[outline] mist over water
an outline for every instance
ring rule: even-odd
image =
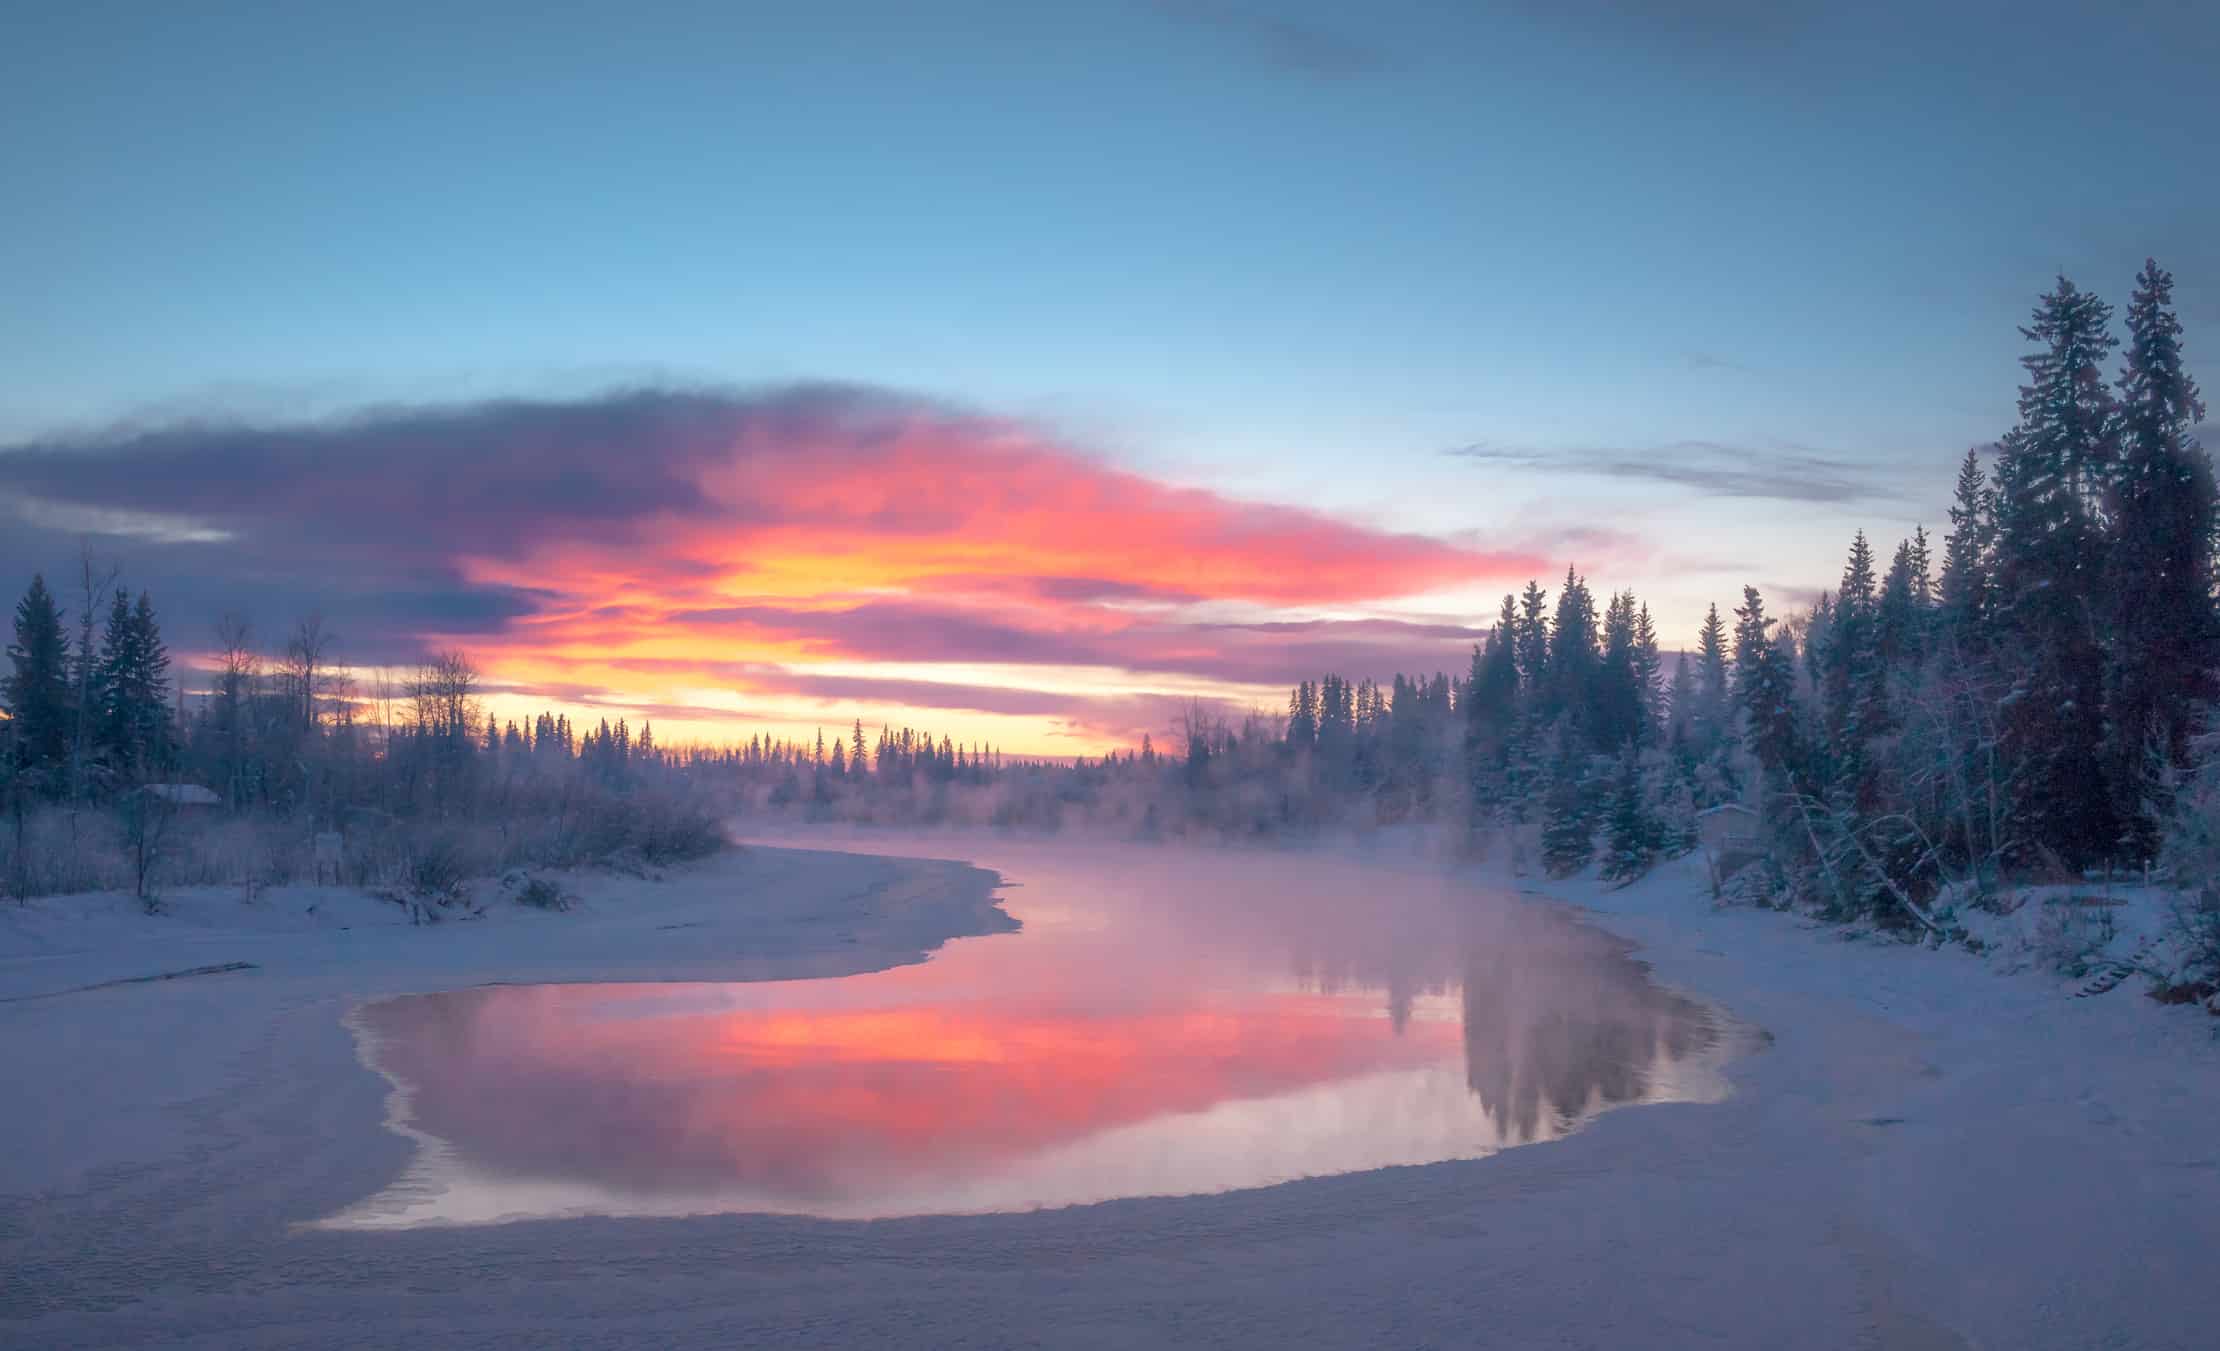
[[[1423,871],[1398,872],[1340,857],[1074,845],[983,847],[977,861],[1002,870],[1021,933],[953,941],[923,964],[839,979],[758,983],[501,986],[381,1000],[354,1020],[366,1058],[397,1085],[394,1126],[419,1140],[419,1159],[399,1183],[328,1222],[365,1228],[583,1214],[656,1215],[756,1211],[848,1218],[1025,1209],[1137,1196],[1207,1193],[1386,1166],[1475,1157],[1560,1136],[1594,1113],[1628,1103],[1717,1100],[1734,1031],[1714,1012],[1655,985],[1614,940],[1550,910]]]

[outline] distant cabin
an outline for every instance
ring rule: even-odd
[[[1758,834],[1759,819],[1757,813],[1742,804],[1728,803],[1706,809],[1696,814],[1697,828],[1709,865],[1714,896],[1718,895],[1726,879],[1763,855]]]
[[[135,791],[148,798],[178,809],[205,809],[219,807],[223,800],[208,788],[193,783],[154,783],[145,785]]]

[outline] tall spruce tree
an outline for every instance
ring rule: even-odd
[[[1689,653],[1681,652],[1677,659],[1672,680],[1664,702],[1666,714],[1665,719],[1669,742],[1682,751],[1693,755],[1693,729],[1700,714],[1694,662]]]
[[[1516,653],[1523,686],[1530,697],[1540,691],[1546,679],[1550,638],[1546,591],[1531,579],[1521,594],[1516,646]]]
[[[1744,587],[1744,605],[1736,610],[1734,685],[1736,701],[1748,725],[1748,744],[1775,793],[1796,791],[1795,777],[1800,767],[1799,716],[1795,696],[1795,675],[1789,658],[1774,641],[1774,621],[1765,614],[1762,598],[1755,587]]]
[[[1569,876],[1585,867],[1594,854],[1594,825],[1586,781],[1586,758],[1580,738],[1569,724],[1561,724],[1542,805],[1542,829],[1540,841],[1545,868],[1552,876]]]
[[[94,727],[98,753],[113,780],[137,778],[169,761],[168,656],[163,646],[149,596],[142,591],[135,606],[121,587],[115,590],[104,633],[95,686],[100,702]]]
[[[1643,710],[1636,669],[1634,604],[1630,591],[1612,595],[1604,612],[1602,653],[1591,682],[1588,725],[1597,747],[1608,752],[1636,742],[1640,736]]]
[[[2129,854],[2147,859],[2155,852],[2159,822],[2169,810],[2166,767],[2185,764],[2199,711],[2220,695],[2220,622],[2213,601],[2215,531],[2220,531],[2220,502],[2211,461],[2193,432],[2206,413],[2198,388],[2184,366],[2180,322],[2171,309],[2172,277],[2147,259],[2127,310],[2128,341],[2118,387],[2119,462],[2111,497],[2113,595],[2118,599],[2109,695],[2113,788]]]
[[[13,640],[6,651],[12,667],[0,687],[0,695],[9,714],[17,770],[53,776],[68,759],[73,716],[68,650],[62,614],[42,575],[36,574],[15,609]]]
[[[1645,602],[1635,610],[1633,625],[1633,671],[1639,702],[1640,721],[1636,741],[1646,748],[1662,741],[1661,731],[1664,721],[1663,660],[1654,621]]]
[[[1501,795],[1500,772],[1519,720],[1519,682],[1515,651],[1516,602],[1506,595],[1502,615],[1483,647],[1475,647],[1472,669],[1463,699],[1463,751],[1469,800],[1476,810]]]
[[[1630,748],[1617,757],[1608,787],[1605,814],[1605,846],[1600,875],[1607,880],[1626,882],[1642,876],[1650,867],[1661,844],[1662,831],[1645,800],[1642,768],[1636,752]]]
[[[1833,610],[1832,622],[1823,638],[1814,639],[1815,654],[1822,673],[1822,695],[1831,732],[1839,745],[1878,730],[1883,701],[1879,592],[1872,550],[1862,529],[1854,536]]]
[[[1573,568],[1568,568],[1564,588],[1560,591],[1549,636],[1548,674],[1543,702],[1544,711],[1551,717],[1567,717],[1585,729],[1593,727],[1590,704],[1595,691],[1595,674],[1599,662],[1597,614],[1591,592]]]
[[[1698,713],[1690,720],[1699,742],[1707,748],[1729,739],[1732,725],[1730,670],[1730,652],[1724,623],[1717,606],[1708,606],[1706,619],[1699,634],[1696,680]]]
[[[1996,476],[1996,623],[2009,644],[2018,677],[2001,719],[2005,757],[2018,781],[2015,833],[2030,858],[2051,854],[2075,870],[2111,855],[2120,842],[2103,754],[2106,619],[2115,608],[2103,593],[2110,575],[2100,502],[2114,456],[2116,421],[2102,366],[2115,341],[2107,331],[2111,308],[2062,277],[2056,289],[2042,298],[2024,335],[2037,348],[2021,361],[2030,376],[2020,393],[2018,423],[2003,440]]]
[[[1286,736],[1289,745],[1301,752],[1315,749],[1319,727],[1319,713],[1316,689],[1308,680],[1299,683],[1292,692]]]
[[[1919,663],[1924,651],[1929,588],[1923,534],[1914,538],[1900,542],[1881,587],[1876,614],[1876,636],[1879,661],[1884,674]]]
[[[1995,497],[1981,466],[1978,450],[1969,448],[1962,460],[1949,513],[1951,529],[1946,535],[1944,558],[1938,589],[1942,628],[1963,656],[1971,656],[1971,650],[1983,646],[1993,602],[1994,585]]]

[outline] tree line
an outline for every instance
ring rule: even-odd
[[[2220,510],[2210,459],[2193,434],[2206,411],[2185,364],[2169,274],[2147,262],[2115,334],[2112,307],[2062,277],[2032,313],[2014,426],[1962,457],[1940,547],[1922,526],[1884,552],[1861,530],[1850,540],[1840,578],[1804,611],[1778,616],[1753,586],[1726,612],[1713,605],[1693,643],[1668,666],[1649,608],[1629,590],[1599,596],[1575,567],[1553,593],[1536,582],[1507,597],[1466,671],[1375,680],[1330,673],[1292,688],[1284,713],[1230,720],[1196,705],[1172,732],[1173,755],[1129,751],[1038,767],[995,799],[999,815],[1249,836],[1335,822],[1449,821],[1481,834],[1532,835],[1541,864],[1566,873],[1599,860],[1607,876],[1628,877],[1695,841],[1698,813],[1731,805],[1754,813],[1766,860],[1745,885],[1891,924],[1935,927],[1929,904],[1944,886],[2160,866],[2179,825],[2220,671],[2215,552]]]
[[[1631,876],[1695,839],[1697,814],[1733,803],[1754,811],[1768,847],[1754,887],[1893,923],[1934,926],[1928,903],[1946,884],[2152,866],[2166,855],[2220,676],[2215,560],[2220,494],[2194,429],[2206,412],[2185,364],[2169,274],[2146,263],[2115,334],[2113,308],[2063,278],[2034,308],[2014,426],[1962,458],[1940,550],[1920,527],[1883,556],[1861,530],[1851,539],[1839,581],[1806,610],[1780,617],[1751,586],[1726,615],[1715,605],[1669,674],[1651,611],[1631,590],[1599,595],[1575,566],[1552,592],[1535,581],[1506,597],[1465,672],[1300,680],[1279,711],[1231,719],[1195,703],[1156,745],[1067,761],[1022,758],[904,727],[742,745],[669,751],[624,723],[576,730],[560,715],[499,729],[477,709],[475,674],[460,656],[437,657],[395,688],[354,689],[320,624],[304,620],[267,670],[236,620],[221,626],[211,692],[191,718],[174,702],[154,607],[84,570],[74,644],[60,602],[38,577],[18,604],[0,740],[15,797],[87,799],[155,773],[188,772],[238,806],[310,810],[366,801],[395,812],[446,812],[530,781],[535,766],[607,786],[674,769],[764,807],[864,819],[1048,825],[1090,821],[1143,831],[1263,835],[1340,822],[1430,821],[1528,839],[1549,869]]]

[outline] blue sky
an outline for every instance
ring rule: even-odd
[[[2219,7],[2194,3],[1826,5],[1730,0],[1518,0],[1514,4],[971,3],[936,4],[55,6],[14,16],[1,62],[0,444],[113,421],[207,415],[283,418],[373,403],[572,396],[618,385],[856,382],[1028,421],[1118,466],[1239,496],[1318,507],[1366,524],[1590,554],[1601,582],[1655,591],[1675,626],[1746,579],[1789,588],[1826,581],[1854,524],[1891,539],[1916,519],[1936,524],[1956,456],[2009,425],[2023,315],[2058,270],[2120,302],[2146,253],[2173,268],[2196,371],[2220,388]],[[1744,469],[1782,455],[1841,464],[1859,493],[1751,498],[1594,470],[1648,456]]]

